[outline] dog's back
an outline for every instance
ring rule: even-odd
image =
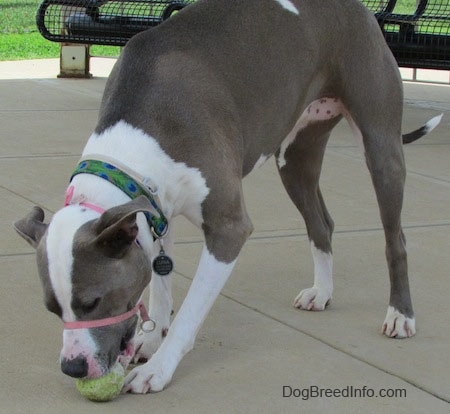
[[[190,139],[201,145],[209,146],[228,139],[237,140],[246,150],[242,168],[243,176],[250,171],[261,154],[274,154],[308,104],[321,96],[341,96],[344,78],[354,76],[348,73],[349,61],[355,61],[353,50],[361,44],[366,48],[379,41],[381,34],[375,19],[357,0],[344,0],[320,2],[310,0],[293,2],[296,11],[288,10],[275,0],[199,0],[158,27],[141,33],[130,40],[123,52],[107,84],[100,116],[96,131],[101,132],[122,119],[156,137],[164,149],[176,159],[184,159],[179,152],[183,140]],[[376,47],[369,55],[373,62],[364,61],[364,71],[370,74],[374,62],[389,59],[388,49]],[[355,21],[364,21],[364,25],[354,25]]]

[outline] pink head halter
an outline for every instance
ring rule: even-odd
[[[131,310],[117,316],[95,320],[64,322],[64,328],[68,330],[96,328],[117,324],[131,318],[139,312],[141,319],[141,329],[145,332],[152,332],[156,327],[156,322],[150,318],[143,302],[139,301]],[[80,202],[78,204],[102,214],[106,209],[88,202]],[[64,206],[70,205],[73,196],[74,188],[75,187],[71,186],[66,191]],[[144,326],[146,322],[151,322],[150,329]]]

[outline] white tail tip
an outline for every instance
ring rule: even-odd
[[[425,124],[426,130],[426,135],[438,126],[442,119],[443,115],[444,114],[441,114],[431,119]]]

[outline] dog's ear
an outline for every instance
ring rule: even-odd
[[[35,206],[29,214],[24,218],[15,222],[13,225],[18,234],[24,238],[30,245],[36,248],[45,232],[49,224],[43,224],[44,216],[44,212],[39,206]]]
[[[136,216],[138,212],[152,211],[151,205],[145,196],[141,196],[128,203],[112,208],[104,212],[99,219],[94,222],[93,230],[96,236],[93,242],[97,246],[104,251],[107,256],[117,258],[121,258],[131,246],[138,234],[138,227],[136,221]]]

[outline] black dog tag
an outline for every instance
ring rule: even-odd
[[[159,254],[153,261],[152,267],[153,267],[154,272],[160,276],[165,276],[171,273],[173,269],[173,262],[171,258],[165,254],[164,250],[162,249]]]

